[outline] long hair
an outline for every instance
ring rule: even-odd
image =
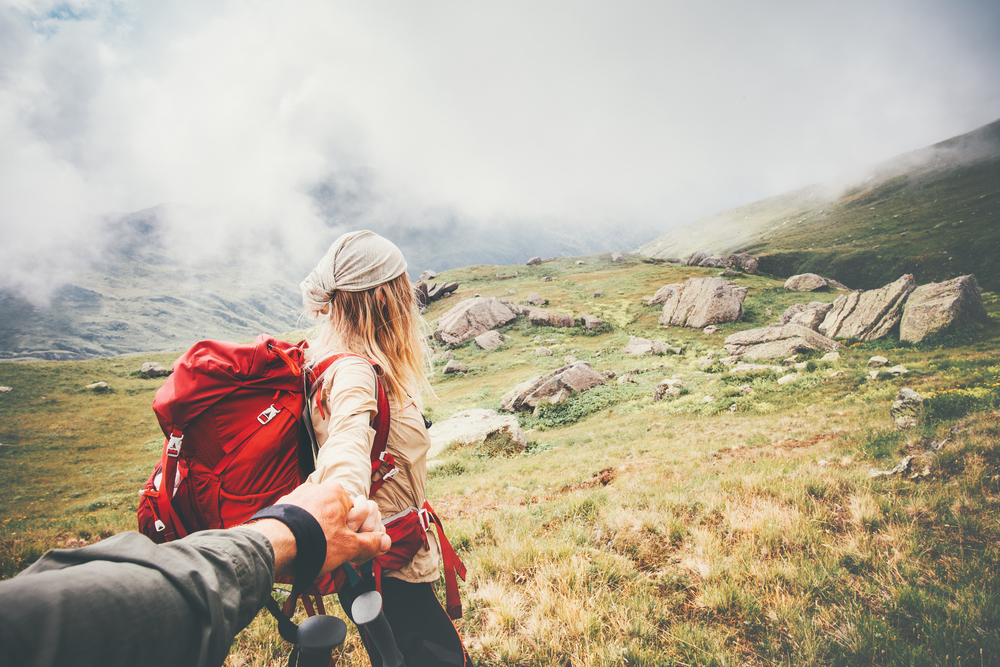
[[[407,396],[421,406],[421,390],[434,394],[425,374],[425,346],[421,334],[422,322],[408,277],[405,272],[396,278],[369,290],[354,292],[336,290],[325,303],[315,299],[304,298],[304,305],[311,315],[319,320],[315,335],[309,339],[309,357],[311,361],[318,361],[333,353],[350,352],[363,356],[377,363],[382,371],[380,379],[390,398],[403,405]]]

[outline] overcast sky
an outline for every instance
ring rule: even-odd
[[[516,2],[273,2],[184,0],[132,2],[0,0],[0,284],[43,292],[100,252],[99,221],[107,214],[172,204],[169,224],[201,254],[226,246],[233,234],[281,240],[286,251],[316,260],[316,236],[332,222],[358,228],[389,219],[415,226],[446,218],[496,231],[511,222],[554,225],[615,224],[663,230],[706,214],[810,183],[971,130],[1000,117],[1000,2],[869,0],[862,2]]]

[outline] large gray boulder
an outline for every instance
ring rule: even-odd
[[[500,347],[504,345],[503,337],[493,329],[475,337],[476,344],[483,350],[492,350]]]
[[[805,273],[791,276],[787,279],[784,285],[785,289],[792,291],[809,292],[825,288],[828,286],[828,280],[814,273]]]
[[[734,284],[718,277],[695,279],[688,279],[681,289],[674,291],[665,301],[662,312],[658,320],[660,324],[665,326],[674,325],[695,328],[703,328],[709,325],[737,321],[743,317],[743,302],[749,288]]]
[[[436,340],[456,345],[513,320],[524,311],[516,304],[505,299],[480,297],[475,297],[462,300],[438,319],[438,329],[433,333]]]
[[[144,362],[141,366],[140,373],[148,378],[161,377],[165,377],[170,375],[173,369],[166,369],[158,362]]]
[[[485,442],[489,437],[499,433],[505,433],[523,449],[526,445],[526,438],[515,415],[499,415],[496,411],[487,409],[471,409],[457,413],[448,419],[435,422],[428,431],[431,443],[427,458],[432,459],[449,447],[458,447],[474,445]]]
[[[896,281],[880,289],[868,291],[857,291],[838,297],[817,330],[821,334],[830,338],[846,338],[868,341],[884,337],[901,321],[904,303],[916,286],[913,276],[906,273]]]
[[[755,273],[758,267],[758,260],[754,257],[745,253],[735,253],[723,257],[724,264],[728,267],[733,267],[738,269],[743,272],[752,274]]]
[[[590,314],[585,313],[580,316],[581,323],[585,328],[590,330],[599,328],[604,325],[604,321]]]
[[[426,283],[432,280],[437,277],[437,273],[431,270],[426,270],[419,275],[418,281]]]
[[[729,354],[758,359],[786,358],[794,354],[818,350],[830,351],[839,347],[836,342],[804,326],[793,324],[785,324],[738,332],[727,337],[723,343]]]
[[[900,340],[916,343],[933,334],[974,321],[987,322],[989,319],[983,303],[981,290],[974,275],[970,274],[939,283],[932,283],[917,287],[909,296],[903,307],[903,313],[900,325]]]
[[[541,307],[548,303],[546,299],[540,295],[534,292],[530,292],[526,300],[530,304],[537,307]]]
[[[554,404],[562,403],[574,393],[586,391],[605,383],[606,379],[604,375],[594,370],[587,361],[578,361],[544,375],[538,376],[518,385],[502,397],[499,410],[510,412],[534,410],[543,401]]]
[[[657,290],[652,297],[647,299],[647,305],[663,305],[671,298],[678,295],[684,289],[685,283],[674,283],[665,285]]]
[[[549,310],[538,308],[531,308],[527,311],[530,323],[536,326],[567,327],[571,327],[575,326],[575,320],[572,315],[559,313]]]
[[[725,259],[720,255],[703,252],[694,252],[685,259],[684,263],[689,266],[712,267],[721,267],[726,266]]]
[[[833,303],[811,302],[808,304],[795,304],[787,309],[781,317],[781,324],[799,324],[815,331],[823,321],[826,315],[833,307]]]
[[[623,352],[630,355],[637,356],[645,356],[655,354],[665,354],[670,353],[677,354],[681,354],[683,350],[678,347],[674,347],[665,342],[630,336],[629,343],[623,348]]]

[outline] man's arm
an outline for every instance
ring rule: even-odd
[[[280,571],[292,573],[297,548],[289,530],[280,521],[266,520],[229,530],[204,531],[159,547],[138,533],[124,533],[82,549],[51,551],[15,579],[0,583],[0,655],[17,665],[220,665],[228,653],[233,637],[253,619],[272,587],[276,562]],[[313,514],[321,524],[328,544],[324,573],[350,559],[369,559],[380,552],[388,539],[377,533],[359,534],[353,532],[367,517],[367,508],[351,511],[351,500],[338,484],[307,484],[278,501],[297,505]]]

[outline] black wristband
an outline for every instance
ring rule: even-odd
[[[326,538],[322,527],[313,515],[303,508],[289,504],[279,504],[259,510],[250,520],[271,519],[279,520],[289,528],[296,540],[295,576],[293,589],[303,590],[309,587],[321,571],[326,558]]]

